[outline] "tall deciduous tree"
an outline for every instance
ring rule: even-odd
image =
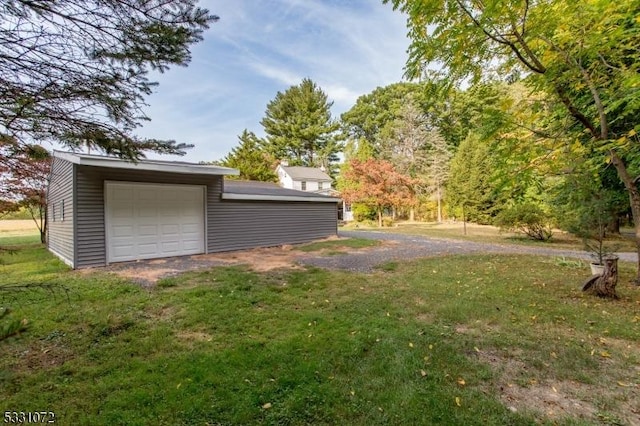
[[[414,177],[422,172],[425,161],[426,149],[426,141],[430,125],[428,118],[409,97],[405,102],[398,112],[397,118],[387,125],[388,129],[382,143],[380,156],[394,164],[396,168],[400,173]]]
[[[426,114],[420,110],[409,94],[400,108],[395,119],[383,127],[384,135],[381,135],[380,152],[380,157],[391,162],[399,173],[409,176],[415,180],[414,192],[421,196],[427,189],[426,185],[421,185],[425,179],[427,162],[426,158],[427,154],[426,138],[429,132],[430,123]],[[413,206],[410,210],[410,220],[413,221],[415,216],[415,210]]]
[[[350,203],[360,203],[373,209],[377,212],[379,226],[382,227],[382,217],[384,209],[399,206],[406,206],[414,204],[415,196],[413,190],[414,180],[409,177],[398,172],[391,163],[385,160],[369,159],[364,161],[356,160],[350,161],[344,177],[349,183],[342,191],[343,198]]]
[[[284,92],[278,92],[275,97],[267,106],[265,116],[261,122],[267,136],[265,147],[273,156],[280,160],[287,160],[292,165],[315,167],[324,166],[327,170],[331,170],[333,165],[338,159],[337,154],[340,150],[340,145],[336,132],[339,128],[339,123],[332,119],[330,108],[334,102],[329,102],[326,94],[310,79],[303,79],[300,85],[290,87]]]
[[[351,109],[341,115],[342,132],[348,140],[366,141],[373,149],[375,156],[379,156],[383,149],[382,142],[388,131],[389,126],[399,117],[401,109],[406,103],[409,96],[419,97],[421,89],[420,85],[413,83],[397,83],[382,87],[378,87],[373,92],[359,97]]]
[[[263,142],[252,132],[245,129],[239,137],[240,144],[231,151],[220,163],[222,166],[238,169],[240,173],[239,178],[241,179],[271,182],[278,181],[275,172],[276,161],[270,154],[263,149]]]
[[[24,208],[30,213],[40,233],[41,242],[45,244],[47,227],[46,212],[46,190],[49,178],[51,161],[49,152],[40,146],[34,145],[26,147],[17,152],[13,151],[11,145],[4,145],[0,142],[0,214]]]
[[[442,221],[442,195],[447,176],[451,154],[449,147],[437,128],[431,115],[424,113],[409,95],[404,104],[400,109],[398,116],[387,128],[387,136],[383,138],[381,156],[391,162],[400,173],[410,176],[415,182],[414,192],[418,195],[427,195],[436,197],[438,222]],[[414,220],[414,208],[410,212],[410,220]]]
[[[132,132],[147,118],[142,111],[145,96],[150,95],[156,83],[148,80],[149,71],[165,71],[172,65],[186,66],[190,60],[190,46],[202,39],[203,31],[218,18],[197,5],[197,0],[70,0],[46,1],[7,0],[0,7],[1,32],[0,38],[0,136],[12,144],[14,150],[26,149],[36,141],[53,140],[71,148],[85,146],[130,159],[144,157],[143,151],[150,150],[162,153],[182,154],[191,145],[135,137]]]
[[[443,219],[442,210],[442,205],[443,193],[450,174],[451,160],[453,155],[450,148],[438,129],[434,128],[429,130],[426,139],[426,145],[428,152],[425,160],[426,164],[425,176],[428,192],[436,197],[437,209],[437,221],[441,223]]]
[[[551,0],[542,2],[489,0],[481,2],[466,0],[386,0],[409,15],[410,36],[413,40],[406,71],[412,76],[422,75],[428,64],[439,62],[442,70],[431,74],[455,82],[471,77],[477,80],[494,71],[491,76],[513,78],[522,72],[527,76],[526,81],[533,88],[544,91],[555,98],[562,109],[588,136],[581,142],[601,151],[614,166],[627,190],[635,224],[637,246],[640,253],[640,193],[631,160],[637,157],[637,147],[633,140],[640,128],[637,119],[640,109],[640,27],[637,14],[640,4],[639,0],[623,0],[615,2],[588,0],[577,2],[565,0]],[[640,255],[637,274],[640,281]]]

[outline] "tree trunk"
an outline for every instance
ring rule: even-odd
[[[380,207],[377,211],[378,217],[378,225],[381,229],[382,227],[382,210]]]
[[[605,268],[602,275],[595,275],[589,278],[583,285],[582,290],[603,298],[619,299],[616,293],[616,287],[618,280],[618,269],[617,265],[618,261],[618,257],[612,256],[605,258],[604,263]]]
[[[617,217],[613,219],[607,224],[607,232],[611,234],[614,234],[619,235],[620,233],[620,221],[621,223],[620,217]]]
[[[410,209],[409,220],[410,222],[414,222],[415,220],[415,208],[412,206]]]
[[[441,197],[441,193],[440,186],[438,186],[437,189],[437,221],[438,223],[442,223],[442,214]]]
[[[615,150],[610,150],[610,154],[612,162],[616,169],[620,178],[628,192],[634,225],[635,233],[636,250],[638,254],[638,259],[636,271],[636,277],[635,281],[636,285],[640,285],[640,193],[634,180],[630,175],[622,159],[617,154]]]
[[[463,223],[464,234],[465,236],[467,235],[466,218],[465,212],[464,205],[462,205],[462,209]]]

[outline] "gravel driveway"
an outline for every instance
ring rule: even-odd
[[[467,241],[420,236],[371,231],[339,231],[339,237],[362,238],[373,239],[393,242],[393,243],[359,252],[354,252],[333,256],[311,256],[300,259],[301,263],[325,268],[340,269],[362,272],[370,272],[375,266],[388,261],[402,260],[458,254],[479,253],[501,253],[561,256],[589,260],[588,254],[582,251],[553,249],[540,247],[522,246],[511,244],[498,244],[471,242]],[[620,260],[633,262],[637,261],[637,255],[633,253],[618,253]]]
[[[118,263],[104,267],[108,271],[117,274],[145,286],[152,286],[160,279],[189,271],[206,269],[217,266],[239,264],[248,264],[257,271],[263,271],[285,267],[296,267],[296,265],[306,265],[359,272],[371,272],[379,265],[386,262],[459,254],[482,253],[503,253],[526,254],[589,259],[586,252],[507,244],[496,244],[472,242],[459,240],[371,231],[340,231],[338,236],[350,238],[364,238],[385,241],[380,246],[361,249],[352,249],[336,255],[329,256],[321,252],[302,252],[291,246],[252,249],[233,252],[208,254]],[[636,261],[637,257],[635,253],[618,253],[622,261]]]

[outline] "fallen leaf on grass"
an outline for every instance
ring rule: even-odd
[[[425,377],[427,374],[428,373],[424,370],[421,370],[420,372],[422,377]]]
[[[262,406],[263,409],[269,409],[273,406],[272,405],[269,401],[268,403],[266,403],[263,405]]]
[[[460,378],[458,378],[457,381],[458,384],[462,386],[466,385],[466,383],[464,379]]]
[[[461,398],[459,397],[455,397],[455,401],[456,405],[460,407],[461,405]]]
[[[606,351],[602,351],[601,353],[600,351],[600,356],[604,358],[609,358],[612,356]]]

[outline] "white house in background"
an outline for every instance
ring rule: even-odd
[[[324,168],[318,168],[298,166],[290,166],[284,161],[276,167],[276,171],[280,184],[284,188],[316,193],[335,197],[339,197],[339,192],[332,188],[332,179],[324,170]],[[348,221],[353,220],[353,217],[350,206],[342,201],[339,205],[338,219]]]
[[[330,176],[325,173],[323,169],[319,168],[296,166],[290,166],[281,163],[276,170],[281,186],[285,188],[310,192],[314,192],[332,189],[332,180]]]

